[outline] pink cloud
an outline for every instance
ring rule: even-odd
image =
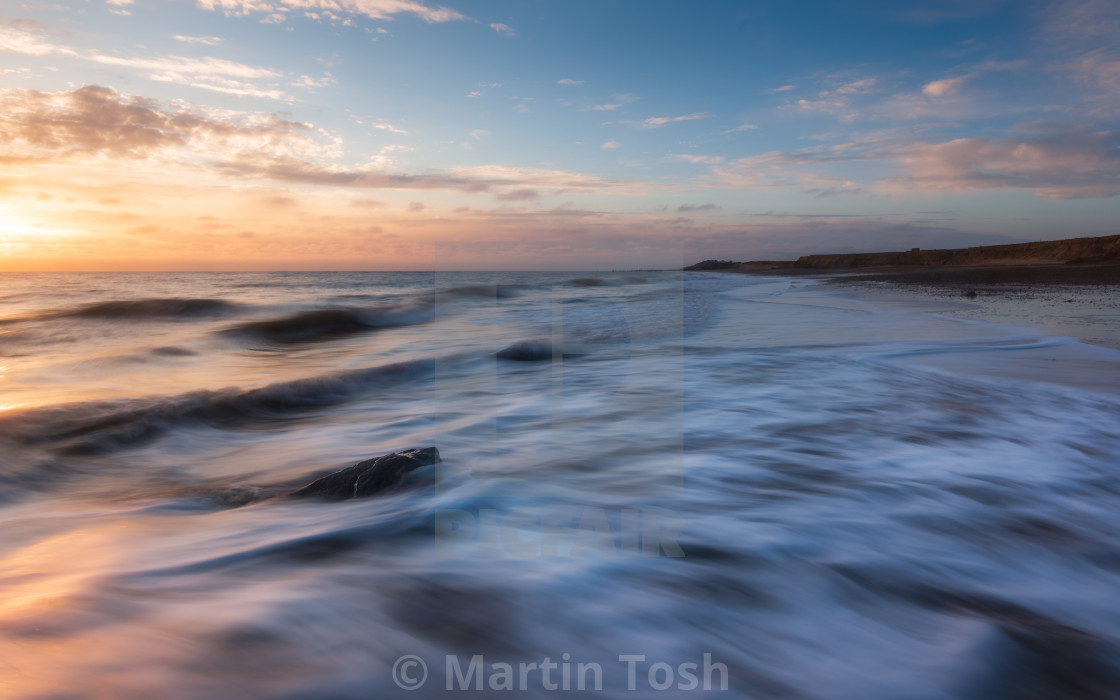
[[[952,94],[958,91],[965,82],[972,77],[970,74],[956,77],[937,80],[927,83],[922,90],[923,94],[932,97],[940,97]]]
[[[1032,190],[1037,196],[1047,199],[1062,199],[1086,197],[1110,197],[1120,194],[1120,136],[1113,132],[1066,126],[1064,130],[1026,137],[997,139],[964,138],[942,143],[915,144],[900,148],[888,155],[897,159],[910,175],[883,181],[891,189],[897,187],[905,189],[924,188],[976,190],[1003,188]]]

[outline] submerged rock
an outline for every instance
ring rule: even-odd
[[[335,500],[369,497],[388,490],[400,484],[405,475],[421,467],[441,462],[437,447],[427,447],[385,455],[361,462],[323,477],[288,495],[294,498],[314,497]]]

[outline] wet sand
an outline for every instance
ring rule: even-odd
[[[812,275],[861,299],[881,304],[920,305],[926,311],[944,313],[959,317],[1011,325],[1032,327],[1057,335],[1071,336],[1091,344],[1120,349],[1120,265],[1070,265],[1007,266],[909,269],[895,268],[873,272],[833,271]]]

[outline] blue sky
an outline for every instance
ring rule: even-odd
[[[704,258],[766,259],[820,252],[942,247],[1116,233],[1120,183],[1120,6],[1107,0],[884,2],[551,2],[532,0],[434,4],[409,0],[92,0],[85,2],[8,6],[0,15],[0,131],[6,174],[0,177],[0,248],[10,269],[341,269],[674,267]]]

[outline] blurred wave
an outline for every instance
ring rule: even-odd
[[[14,698],[309,698],[429,697],[445,693],[448,654],[466,666],[480,654],[489,680],[493,664],[538,663],[520,697],[551,697],[538,666],[545,660],[600,665],[602,697],[686,697],[681,664],[724,663],[728,698],[1111,698],[1120,696],[1120,472],[1120,394],[1109,389],[1120,354],[1040,332],[876,306],[822,291],[806,280],[706,274],[557,273],[322,273],[6,278],[0,280],[0,317],[32,319],[5,327],[0,342],[0,694]],[[434,444],[445,461],[411,473],[409,488],[342,503],[269,498],[371,456]],[[403,654],[424,660],[431,675],[420,695],[400,689],[392,669]],[[640,655],[633,692],[620,655]],[[675,683],[663,693],[651,687],[669,668]],[[509,695],[486,684],[475,695]],[[191,323],[132,323],[178,317]]]

